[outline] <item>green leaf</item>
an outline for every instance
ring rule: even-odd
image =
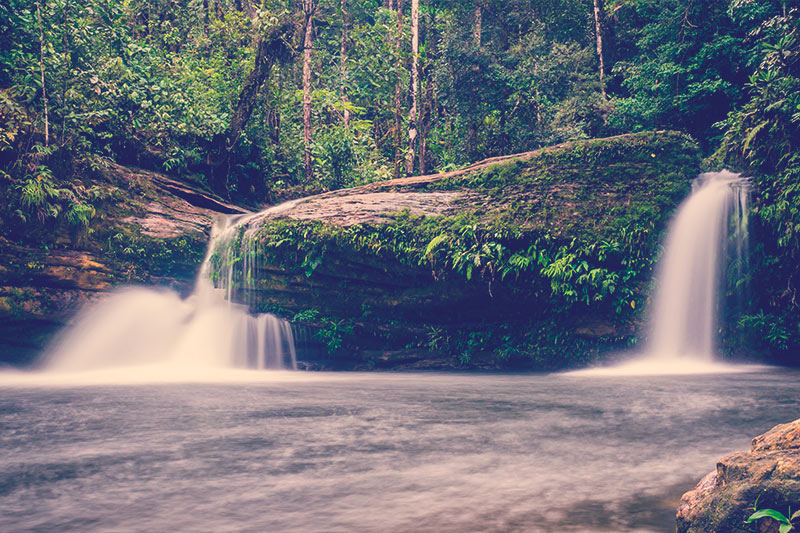
[[[783,524],[787,524],[791,525],[788,518],[780,512],[773,509],[763,509],[753,513],[746,521],[745,523],[750,523],[762,518],[767,517],[771,518]]]
[[[440,234],[432,239],[427,246],[424,255],[428,256],[442,244],[450,239],[450,236],[447,234]]]

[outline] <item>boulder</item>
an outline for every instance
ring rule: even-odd
[[[289,318],[299,316],[332,351],[330,364],[353,368],[401,368],[550,369],[584,365],[604,351],[617,350],[633,343],[662,232],[676,206],[682,201],[699,169],[698,149],[691,139],[678,132],[647,132],[597,139],[575,141],[530,152],[488,159],[456,171],[384,181],[295,200],[247,218],[218,244],[213,257],[217,283],[229,287],[232,298],[258,312],[274,312]],[[402,357],[372,356],[380,352],[403,353]]]
[[[746,524],[745,520],[753,513],[753,509],[774,509],[789,517],[789,511],[800,511],[800,419],[776,426],[767,432],[753,439],[750,451],[733,453],[720,459],[715,470],[704,477],[693,490],[684,494],[677,512],[677,528],[679,533],[724,532],[778,532],[778,523],[770,518],[762,518],[755,524]]]

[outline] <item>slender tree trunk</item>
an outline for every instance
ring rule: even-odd
[[[49,122],[48,103],[45,82],[44,57],[44,38],[40,4],[37,0],[36,4],[37,12],[37,18],[39,27],[40,47],[40,59],[39,63],[40,69],[40,78],[42,90],[43,104],[44,118],[45,122],[44,126],[45,134],[45,146],[49,146]]]
[[[209,17],[209,11],[208,0],[203,0],[203,32],[206,37],[208,35]]]
[[[227,167],[229,166],[231,154],[253,112],[257,96],[261,87],[269,77],[275,62],[286,62],[293,56],[293,50],[289,44],[294,33],[294,24],[290,21],[283,21],[258,40],[254,68],[245,79],[232,116],[227,135],[220,135],[215,141],[218,147],[215,161],[208,160],[212,175],[212,188],[218,191],[223,191],[223,183],[227,178]]]
[[[283,80],[280,67],[276,72],[276,85],[278,104],[271,110],[268,118],[269,122],[270,135],[271,141],[275,149],[277,158],[280,158],[281,144],[281,139],[280,135],[281,127],[281,104],[283,85]]]
[[[340,97],[344,107],[343,112],[343,121],[346,128],[349,128],[350,122],[350,112],[347,108],[348,101],[346,93],[346,88],[348,79],[347,62],[348,17],[347,4],[347,0],[341,0],[342,22],[342,27],[340,49],[340,72],[341,76],[340,91]]]
[[[303,118],[304,140],[304,174],[306,183],[310,182],[313,174],[311,149],[312,137],[312,128],[311,119],[312,115],[311,100],[311,65],[313,41],[313,17],[316,11],[318,5],[317,0],[303,0],[304,25],[303,68]]]
[[[482,9],[481,2],[477,1],[475,6],[474,15],[473,38],[474,43],[476,47],[480,47],[482,38]]]
[[[249,0],[241,0],[242,7],[244,11],[244,13],[245,11],[252,20],[256,17],[256,11],[254,7],[252,5]]]
[[[604,11],[603,0],[593,0],[593,8],[595,25],[596,43],[597,54],[599,59],[599,76],[601,91],[603,98],[607,97],[604,78],[604,65],[602,29],[603,21],[603,13]]]
[[[411,108],[409,114],[409,145],[406,157],[406,171],[408,175],[413,175],[418,131],[417,129],[418,115],[419,70],[419,0],[412,0],[411,18],[412,32],[412,54],[411,77]]]
[[[422,69],[422,79],[425,80],[424,85],[424,98],[422,106],[422,115],[420,121],[420,130],[421,128],[420,140],[419,171],[421,175],[425,175],[428,168],[428,144],[427,140],[429,136],[436,108],[435,99],[435,83],[434,79],[430,74],[433,68],[430,58],[436,57],[438,53],[438,37],[435,30],[436,26],[435,11],[431,16],[430,28],[428,32],[428,37],[426,47],[428,59]]]
[[[419,159],[419,169],[420,175],[425,175],[427,170],[428,146],[427,139],[430,132],[433,115],[433,89],[432,80],[427,80],[426,85],[425,96],[421,120],[420,150]]]
[[[394,165],[394,175],[397,179],[401,175],[402,163],[401,135],[402,121],[401,117],[402,105],[402,88],[401,84],[402,80],[402,69],[398,69],[398,76],[395,88],[395,100],[394,98],[395,110],[394,141],[395,150]],[[402,42],[403,24],[402,1],[397,0],[396,6],[397,22],[396,30],[397,36],[395,45],[397,62],[400,63],[402,56]]]
[[[215,12],[218,19],[222,19],[224,16],[224,11],[222,5],[219,0],[214,0]]]

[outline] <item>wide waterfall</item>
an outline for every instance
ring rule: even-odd
[[[42,366],[49,371],[83,371],[123,367],[155,367],[153,372],[193,373],[200,369],[235,368],[264,369],[296,369],[294,342],[291,326],[288,322],[270,314],[251,315],[247,307],[233,303],[229,299],[234,283],[232,269],[215,273],[212,283],[212,259],[225,242],[233,238],[239,230],[234,217],[221,217],[214,226],[206,255],[191,296],[183,300],[174,291],[132,287],[120,290],[106,298],[81,315],[74,326],[66,330],[43,357]]]
[[[649,333],[643,354],[628,362],[617,366],[578,371],[587,374],[663,374],[739,371],[747,368],[721,364],[716,357],[716,340],[719,329],[718,320],[724,282],[732,287],[731,293],[741,293],[746,284],[749,181],[740,175],[727,171],[700,174],[693,183],[691,195],[680,205],[669,227],[663,254],[655,277],[656,289],[650,310]]]

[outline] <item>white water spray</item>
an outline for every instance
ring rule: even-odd
[[[191,296],[183,301],[174,291],[145,288],[127,288],[114,293],[79,317],[75,326],[65,331],[43,358],[43,367],[49,371],[88,371],[111,368],[144,366],[156,374],[193,375],[200,371],[230,368],[271,369],[297,369],[291,324],[270,314],[251,315],[246,306],[231,303],[230,297],[234,282],[232,268],[217,279],[217,288],[212,282],[212,257],[220,244],[234,237],[240,225],[257,215],[251,215],[237,221],[232,217],[220,219],[214,226],[206,255]],[[253,261],[248,250],[243,250],[247,261]]]
[[[687,359],[711,362],[714,358],[719,298],[722,279],[722,270],[729,258],[728,250],[732,248],[736,255],[733,259],[741,279],[746,240],[748,181],[739,175],[725,171],[714,173],[701,174],[694,183],[692,195],[681,205],[670,227],[664,254],[657,277],[659,284],[654,301],[651,323],[652,329],[647,352],[651,357],[678,361]]]
[[[737,286],[746,278],[744,270],[748,245],[747,238],[749,183],[746,178],[728,171],[701,174],[693,184],[692,193],[679,207],[669,228],[665,249],[656,275],[657,287],[651,310],[649,339],[644,354],[637,359],[619,366],[580,371],[591,374],[667,374],[736,371],[750,368],[725,365],[715,360],[715,344],[718,328],[718,310],[725,266],[731,261],[734,267],[730,272]]]

